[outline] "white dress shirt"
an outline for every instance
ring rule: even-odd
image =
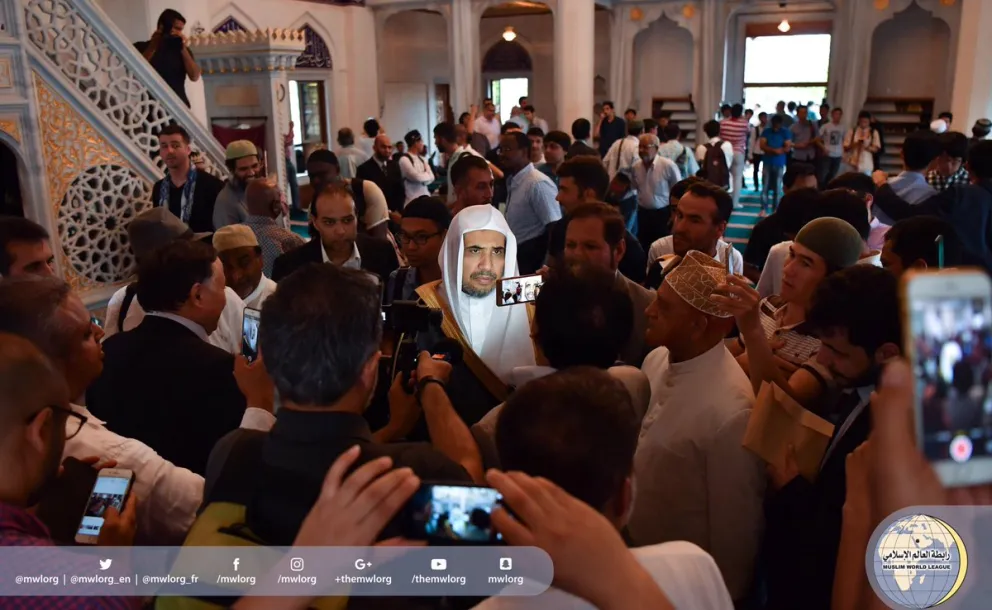
[[[720,573],[712,557],[697,546],[688,542],[678,541],[631,549],[632,554],[664,593],[674,607],[680,610],[733,610],[734,606]],[[527,597],[511,597],[513,589],[508,588],[503,591],[511,595],[490,597],[472,610],[591,610],[595,608],[584,600],[553,587],[540,595]]]
[[[357,243],[353,243],[352,255],[340,266],[343,268],[357,270],[361,270],[361,256],[357,247]],[[332,263],[332,261],[328,255],[322,243],[321,246],[322,261],[325,263]]]
[[[435,180],[434,173],[426,159],[419,155],[402,155],[399,160],[399,167],[404,180],[405,199],[404,206],[418,197],[431,195],[427,187]]]
[[[118,467],[135,472],[134,492],[139,502],[137,540],[139,544],[178,545],[182,543],[195,518],[203,497],[204,478],[185,468],[178,467],[163,458],[147,445],[138,440],[121,436],[108,429],[104,422],[94,416],[84,406],[70,405],[73,411],[87,418],[79,433],[66,441],[63,456],[80,459],[97,456],[103,460],[116,460]],[[261,409],[248,407],[243,417],[240,428],[268,431],[275,422],[275,416]],[[76,418],[68,418],[66,425],[67,434],[75,432]]]
[[[720,340],[712,349],[686,362],[671,363],[669,351],[662,346],[648,355],[642,367],[652,386],[651,407],[642,424],[634,464],[636,491],[629,527],[630,536],[637,546],[680,540],[694,543],[711,554],[719,567],[733,599],[740,600],[747,595],[753,582],[754,566],[762,541],[763,507],[766,478],[764,462],[741,446],[754,399],[751,382]]]
[[[743,259],[742,254],[733,247],[733,245],[721,239],[717,243],[717,254],[714,258],[726,267],[728,253],[731,257],[734,275],[743,275]],[[650,246],[647,259],[648,265],[650,271],[652,264],[664,256],[674,254],[674,237],[670,235],[657,240]]]
[[[633,188],[637,190],[639,207],[650,210],[662,209],[669,206],[671,188],[682,179],[680,171],[675,163],[668,159],[656,155],[650,167],[645,167],[643,159],[637,159],[632,168],[632,178]]]
[[[483,135],[487,138],[491,148],[495,148],[499,146],[500,142],[501,130],[502,125],[497,114],[491,120],[487,119],[483,116],[476,117],[474,124],[474,131]]]
[[[207,339],[209,343],[234,355],[239,355],[241,351],[244,303],[233,289],[225,287],[226,303],[219,320],[218,327]],[[120,311],[125,297],[126,287],[122,287],[113,295],[108,303],[104,327],[105,336],[104,340],[119,332],[118,325]],[[131,330],[140,324],[146,314],[135,296],[130,305],[122,327],[125,332]]]
[[[274,281],[262,274],[261,280],[253,292],[246,297],[244,301],[246,306],[253,309],[260,310],[263,303],[271,294],[275,292],[277,285]]]
[[[353,145],[339,149],[337,156],[339,161],[341,178],[346,179],[352,179],[356,177],[358,166],[367,161],[370,157],[362,150]]]
[[[608,172],[611,180],[619,173],[623,173],[629,176],[631,173],[632,167],[638,159],[639,147],[639,138],[636,136],[629,135],[624,138],[613,143],[602,161]]]
[[[733,157],[734,153],[732,144],[724,139],[721,145],[721,149],[724,153],[727,163],[728,170],[733,162]],[[696,159],[701,164],[704,162],[707,148],[705,144],[700,144],[696,150]],[[716,138],[710,138],[706,144],[712,144],[722,140],[718,137]]]

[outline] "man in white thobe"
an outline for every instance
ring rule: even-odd
[[[746,598],[750,592],[763,529],[763,500],[766,478],[762,461],[741,446],[754,398],[751,383],[722,341],[733,325],[732,318],[710,300],[713,290],[728,276],[725,268],[711,257],[691,250],[677,267],[667,275],[648,311],[648,343],[662,346],[647,356],[642,367],[652,386],[651,405],[642,425],[634,465],[637,492],[628,531],[637,547],[682,539],[698,545],[713,556],[736,603]]]

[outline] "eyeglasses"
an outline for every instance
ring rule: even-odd
[[[411,241],[419,246],[424,246],[432,238],[439,236],[442,233],[438,232],[430,234],[420,233],[412,235],[402,231],[399,234],[399,241],[404,245],[408,245]]]
[[[56,412],[64,413],[67,415],[66,434],[65,440],[68,440],[76,436],[81,430],[84,424],[88,421],[87,417],[77,413],[75,411],[56,405],[48,405],[26,418],[25,422],[30,423],[36,417],[46,409],[49,408]],[[75,419],[77,423],[69,424],[67,421]]]

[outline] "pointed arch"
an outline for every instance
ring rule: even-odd
[[[232,20],[242,27],[242,29],[249,31],[256,31],[262,28],[243,10],[237,6],[234,2],[229,2],[219,10],[213,13],[211,21],[214,25],[211,29],[212,32],[227,31],[218,29],[230,20]]]
[[[320,21],[308,12],[304,12],[290,27],[291,29],[304,30],[306,47],[296,64],[297,68],[333,69],[334,58],[339,57],[334,42],[328,31],[322,26]]]
[[[224,33],[234,31],[247,31],[247,29],[236,19],[232,16],[215,26],[212,30],[213,33]]]

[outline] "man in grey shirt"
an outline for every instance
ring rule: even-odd
[[[819,143],[818,127],[808,120],[808,109],[804,106],[798,106],[797,111],[797,121],[788,128],[792,135],[793,146],[792,161],[808,163],[816,159]]]
[[[242,223],[249,217],[245,202],[245,193],[248,183],[260,174],[260,166],[257,149],[252,142],[245,140],[240,140],[230,143],[226,151],[226,165],[231,173],[231,177],[217,197],[213,215],[214,230],[233,224]]]

